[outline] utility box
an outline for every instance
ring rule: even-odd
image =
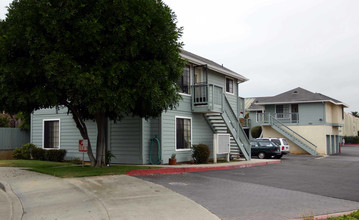
[[[228,163],[229,162],[230,154],[230,134],[225,133],[223,134],[214,134],[213,139],[213,159],[215,164],[217,161],[217,154],[226,154],[227,158]]]

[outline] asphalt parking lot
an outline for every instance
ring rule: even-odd
[[[144,176],[139,178],[162,185],[197,202],[222,219],[283,219],[296,218],[314,215],[322,215],[359,209],[359,146],[349,146],[342,149],[342,154],[325,157],[318,157],[298,155],[287,155],[282,158],[282,163],[265,166],[240,169],[179,174]]]

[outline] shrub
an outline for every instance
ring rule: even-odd
[[[23,144],[21,148],[16,148],[13,152],[12,156],[16,159],[23,159],[27,160],[31,159],[32,151],[32,150],[36,148],[36,145],[35,145],[31,143]]]
[[[210,155],[210,151],[208,146],[203,144],[198,144],[200,145],[193,145],[193,152],[192,156],[194,160],[195,163],[199,164],[204,163],[208,163],[208,160]]]
[[[21,149],[22,149],[22,153],[23,159],[29,160],[30,158],[31,160],[31,156],[32,150],[36,148],[36,145],[35,145],[31,143],[26,143],[28,144],[24,144]]]
[[[66,150],[57,150],[53,149],[55,150],[46,150],[45,153],[45,159],[49,161],[52,161],[59,162],[63,161],[66,154]]]
[[[45,160],[45,152],[47,151],[41,148],[36,147],[33,149],[32,150],[31,154],[33,159],[36,160]]]
[[[19,147],[17,148],[12,152],[12,156],[16,159],[25,159],[23,158],[22,149]]]
[[[344,139],[345,139],[345,143],[348,144],[359,144],[359,136],[345,136]]]
[[[82,164],[82,160],[78,157],[75,157],[71,159],[71,162],[74,164]]]
[[[262,127],[260,126],[256,126],[252,128],[251,131],[251,136],[254,138],[259,138],[262,132]]]
[[[115,157],[114,153],[113,155],[111,151],[106,151],[105,154],[105,162],[106,164],[110,164],[113,157],[114,159]]]

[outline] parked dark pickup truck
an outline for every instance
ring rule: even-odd
[[[278,146],[274,143],[268,140],[263,140],[255,139],[257,140],[252,140],[250,141],[251,147],[251,155],[254,156],[258,156],[259,159],[270,158],[273,156],[275,157],[279,157],[279,155],[281,155],[280,147]]]

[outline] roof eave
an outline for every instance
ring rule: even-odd
[[[233,72],[227,71],[228,70],[218,68],[210,64],[208,64],[204,62],[194,58],[181,53],[182,58],[183,58],[189,61],[194,64],[201,65],[207,65],[208,68],[215,71],[223,74],[230,77],[235,78],[242,82],[248,81],[249,79],[239,75]]]
[[[342,105],[347,108],[350,107],[344,103],[336,103],[331,100],[314,100],[312,101],[296,101],[280,102],[259,102],[255,104],[259,105],[263,105],[278,104],[286,104],[303,103],[312,103],[325,102],[329,102],[335,105]]]

